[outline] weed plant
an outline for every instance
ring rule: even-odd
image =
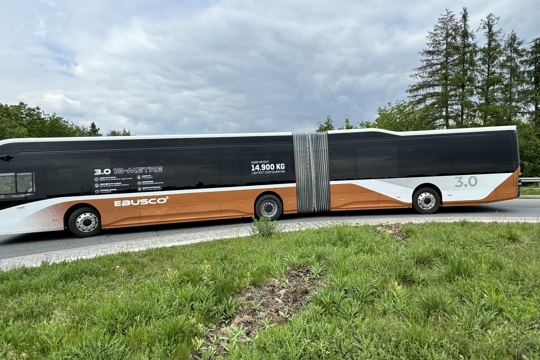
[[[257,236],[265,238],[269,238],[274,236],[281,232],[280,226],[276,220],[270,220],[267,216],[263,216],[259,219],[253,217],[253,223],[251,229],[251,233],[253,236]]]
[[[290,268],[307,267],[324,277],[323,285],[311,293],[306,306],[281,326],[264,321],[262,328],[253,333],[242,327],[231,327],[227,339],[217,339],[227,344],[226,359],[346,359],[369,358],[440,359],[478,358],[493,359],[538,359],[540,352],[540,224],[488,224],[463,221],[450,224],[432,223],[394,227],[388,231],[370,226],[338,226],[292,233],[276,232],[270,241],[261,235],[172,248],[165,248],[55,264],[44,264],[37,268],[20,268],[0,273],[0,359],[163,359],[214,358],[217,349],[202,346],[213,328],[227,326],[238,309],[237,295],[251,286],[258,286],[282,277]]]

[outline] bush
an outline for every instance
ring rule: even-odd
[[[273,236],[281,232],[279,224],[275,220],[271,220],[267,217],[263,216],[259,219],[253,218],[253,223],[251,229],[251,234],[255,236],[263,237],[264,238],[268,238]]]

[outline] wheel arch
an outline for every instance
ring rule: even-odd
[[[101,212],[94,206],[90,204],[86,203],[79,203],[74,205],[73,205],[69,208],[68,208],[64,214],[63,221],[64,229],[67,230],[69,229],[69,219],[72,214],[77,210],[81,208],[90,208],[95,210],[98,214],[101,220]]]
[[[282,196],[278,193],[274,191],[268,190],[270,191],[264,191],[262,192],[254,199],[253,204],[253,216],[257,218],[257,211],[256,209],[258,201],[263,197],[269,195],[274,196],[280,201],[281,205],[281,212],[280,216],[283,215],[283,200]]]
[[[283,203],[283,200],[279,193],[272,191],[268,190],[270,191],[265,191],[259,194],[255,199],[253,203],[254,208],[255,210],[255,205],[260,198],[267,195],[272,195],[276,197]]]
[[[430,188],[434,190],[438,193],[440,200],[440,206],[443,206],[444,202],[444,200],[442,194],[442,193],[439,187],[432,183],[423,183],[414,188],[414,189],[411,194],[411,199],[414,203],[414,195],[419,189],[424,188]]]

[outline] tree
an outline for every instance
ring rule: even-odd
[[[334,130],[334,127],[332,119],[330,115],[328,115],[324,123],[319,123],[319,125],[316,131],[317,132],[323,132],[327,131]]]
[[[479,30],[482,30],[485,38],[485,44],[479,50],[478,64],[479,82],[477,91],[479,96],[478,109],[483,126],[494,125],[502,125],[501,91],[503,80],[500,65],[500,60],[503,55],[503,50],[501,41],[502,33],[502,29],[496,29],[499,19],[490,13],[486,18],[482,20]]]
[[[347,118],[346,118],[343,126],[338,127],[338,130],[346,130],[353,129],[357,128],[357,127],[351,124],[349,119]]]
[[[525,73],[525,78],[524,103],[524,111],[527,119],[532,122],[540,129],[540,38],[537,38],[532,41],[530,46],[526,53],[524,61]]]
[[[520,121],[517,121],[518,136],[519,142],[519,148],[522,176],[527,177],[536,177],[540,176],[540,128],[533,123]]]
[[[433,129],[435,128],[434,124],[427,118],[427,114],[423,110],[417,109],[409,102],[401,101],[397,101],[394,106],[389,103],[386,107],[378,108],[378,116],[372,125],[373,127],[395,131],[408,131]]]
[[[124,129],[120,131],[114,130],[109,131],[106,135],[107,136],[131,136],[133,135],[130,130],[129,130]]]
[[[475,61],[477,50],[474,34],[470,29],[469,24],[469,18],[467,9],[463,8],[458,26],[459,31],[456,49],[457,54],[455,66],[453,67],[452,80],[452,84],[456,93],[456,114],[454,117],[455,126],[460,127],[465,127],[474,122],[475,116],[475,107],[474,100],[476,81],[476,61]]]
[[[441,17],[433,30],[428,33],[428,39],[427,48],[420,53],[422,57],[420,67],[416,68],[415,72],[412,76],[419,81],[415,84],[411,85],[408,89],[409,97],[415,107],[422,108],[428,115],[434,126],[450,127],[452,118],[451,109],[455,94],[453,91],[452,76],[456,62],[457,54],[456,49],[458,45],[457,40],[457,35],[459,32],[459,27],[453,12],[446,10],[446,13]]]
[[[507,37],[504,43],[503,50],[503,57],[500,64],[502,81],[501,94],[502,124],[511,124],[515,122],[522,111],[523,105],[523,87],[525,83],[525,77],[522,65],[525,54],[524,41],[518,38],[513,30]]]
[[[17,138],[28,137],[28,131],[25,126],[24,126],[16,120],[19,118],[16,115],[17,109],[15,109],[11,106],[0,104],[0,139]]]
[[[85,136],[87,132],[86,128],[74,124],[56,115],[47,115],[38,107],[33,108],[22,102],[17,105],[5,105],[1,104],[0,127],[0,139],[19,137],[43,137],[72,136]]]
[[[8,105],[0,104],[0,139],[15,138],[38,137],[63,137],[86,136],[101,136],[99,129],[94,122],[89,128],[77,125],[55,114],[49,115],[38,107],[33,108],[22,102],[16,105]],[[112,135],[132,135],[130,131],[125,129],[121,131],[111,131]]]
[[[37,137],[64,137],[87,136],[88,131],[86,127],[77,125],[55,114],[51,115],[47,115],[43,113],[43,130],[36,132]]]
[[[88,130],[88,135],[91,136],[101,136],[100,130],[101,129],[96,126],[95,122],[92,122],[89,129]]]

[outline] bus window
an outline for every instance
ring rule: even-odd
[[[448,175],[454,173],[455,169],[453,159],[454,154],[452,150],[453,143],[444,138],[428,136],[421,138],[412,138],[402,142],[399,151],[399,171],[400,177],[440,176]]]
[[[2,196],[14,194],[16,192],[15,181],[15,173],[3,173],[5,174],[0,174],[0,195],[4,195]]]
[[[220,150],[189,148],[185,148],[176,156],[176,175],[175,186],[179,189],[210,188],[218,186],[224,179],[219,177],[219,162]]]
[[[33,173],[17,173],[16,177],[16,181],[17,193],[33,193],[35,192],[35,188],[33,178]]]
[[[52,158],[46,160],[46,185],[48,197],[52,197],[96,194],[99,193],[100,188],[95,187],[96,181],[100,173],[106,169],[110,169],[110,158],[99,158],[83,157],[80,155],[77,157],[67,158]]]
[[[398,148],[394,145],[377,145],[370,142],[357,149],[357,163],[358,179],[397,178],[398,176]]]
[[[0,195],[2,198],[13,197],[18,197],[22,196],[26,194],[32,194],[35,192],[34,179],[34,173],[5,173],[0,175]]]

